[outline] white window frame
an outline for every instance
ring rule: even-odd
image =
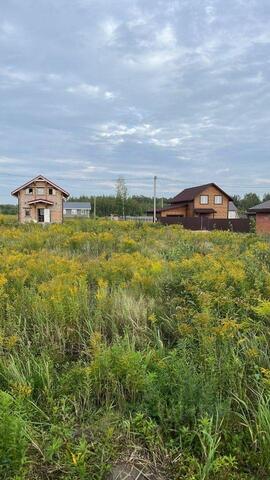
[[[223,203],[223,195],[215,195],[214,200],[214,204],[217,205],[222,205]],[[220,201],[217,200],[220,199]]]
[[[77,215],[77,209],[71,209],[71,215]]]
[[[45,188],[43,187],[36,187],[36,194],[39,195],[44,195],[45,191]],[[42,192],[39,191],[42,190]]]
[[[209,195],[200,195],[200,203],[201,205],[205,205],[209,204]]]
[[[33,195],[34,193],[34,188],[32,187],[30,187],[25,190],[26,195]],[[32,190],[31,192],[29,191]]]

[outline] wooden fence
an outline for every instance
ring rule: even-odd
[[[162,224],[167,225],[178,224],[183,225],[184,229],[197,230],[204,230],[208,231],[217,230],[230,231],[243,233],[247,233],[251,231],[251,222],[249,218],[229,219],[216,219],[204,217],[191,217],[193,218],[185,217],[176,217],[161,217],[159,220]]]

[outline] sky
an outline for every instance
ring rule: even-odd
[[[74,196],[83,194],[114,193],[116,178],[124,176],[130,194],[153,195],[153,176],[157,175],[157,191],[159,196],[172,196],[184,188],[214,181],[230,194],[242,194],[251,190],[261,194],[270,190],[270,0],[22,0],[1,0],[0,13],[0,203],[12,202],[10,191],[38,174],[43,174],[66,189]]]

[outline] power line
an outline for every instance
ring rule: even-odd
[[[97,184],[110,183],[114,184],[117,180],[117,178],[105,179],[107,178],[95,178],[77,177],[71,178],[63,176],[54,176],[54,180],[58,180],[68,182],[83,182],[81,181],[95,183]],[[270,183],[260,184],[228,184],[222,182],[222,186],[230,188],[270,188]],[[171,182],[176,185],[191,185],[191,182],[182,180],[178,182],[176,178],[159,176],[159,182],[165,182],[169,183]],[[26,179],[27,177],[22,174],[6,173],[8,172],[0,173],[0,180],[2,176],[12,178],[22,178]],[[152,182],[152,175],[144,176],[143,173],[140,179],[149,180],[149,187]],[[133,179],[135,181],[137,177],[126,181],[126,183],[130,183]],[[210,181],[205,183],[211,183]]]

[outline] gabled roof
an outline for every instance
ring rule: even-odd
[[[53,182],[42,175],[39,175],[37,176],[21,186],[11,192],[11,195],[16,196],[19,192],[20,191],[33,183],[37,181],[45,181],[54,188],[62,192],[63,194],[66,198],[69,197],[69,193],[63,189]]]
[[[257,213],[255,212],[262,213],[269,213],[270,211],[270,200],[266,200],[268,201],[263,202],[248,209],[248,213]]]
[[[232,200],[232,198],[218,186],[214,183],[210,183],[202,185],[201,185],[185,189],[169,201],[173,204],[177,203],[188,202],[193,201],[196,196],[202,192],[207,188],[213,186],[217,188],[221,192],[228,197],[229,200]]]
[[[81,202],[77,201],[79,202],[64,202],[64,208],[67,209],[91,209],[91,203],[89,202]]]

